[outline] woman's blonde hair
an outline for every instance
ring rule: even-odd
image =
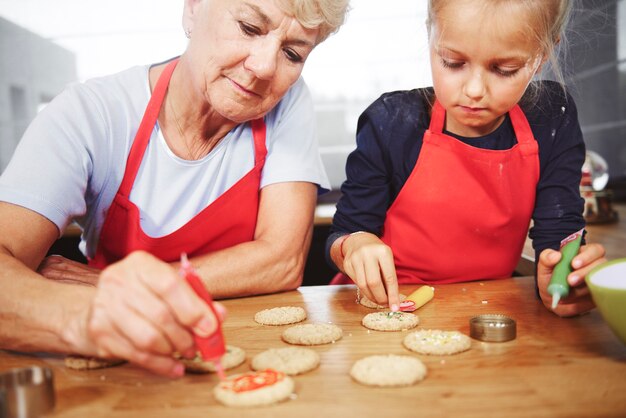
[[[345,21],[346,15],[349,8],[349,0],[279,0],[279,5],[285,12],[294,16],[300,24],[307,28],[319,28],[319,33],[317,43],[320,43],[333,33],[337,31]]]
[[[483,0],[485,9],[490,10],[494,6],[507,5],[518,8],[523,7],[527,12],[528,21],[526,22],[529,30],[529,36],[533,37],[539,47],[539,52],[549,64],[553,74],[559,82],[564,85],[565,81],[560,67],[558,55],[564,43],[564,32],[570,17],[572,6],[572,0]],[[430,35],[431,28],[442,9],[446,7],[454,7],[453,3],[459,0],[428,0],[428,7],[427,28]]]

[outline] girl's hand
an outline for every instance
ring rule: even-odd
[[[397,311],[399,307],[398,285],[393,256],[391,249],[374,234],[365,232],[349,235],[343,242],[343,271],[352,279],[367,298],[381,305],[388,305],[392,311]]]
[[[216,328],[218,320],[207,305],[178,273],[173,267],[144,252],[134,252],[122,260],[104,269],[100,275],[97,291],[86,314],[80,318],[74,318],[66,332],[65,339],[78,348],[81,354],[89,354],[104,358],[116,358],[125,359],[158,374],[175,377],[184,375],[184,365],[173,358],[175,352],[189,358],[194,357],[196,350],[192,335],[209,336]],[[223,306],[216,302],[215,307],[218,312],[225,312]]]
[[[567,298],[562,299],[554,310],[557,315],[564,317],[574,316],[589,311],[595,307],[584,279],[591,269],[596,266],[607,261],[605,257],[605,249],[601,244],[594,244],[583,245],[580,249],[579,254],[574,257],[571,264],[573,271],[567,276],[567,281],[570,286],[570,292]],[[547,290],[554,268],[561,258],[561,252],[550,249],[545,249],[540,255],[537,270],[537,279],[540,296],[544,305],[551,311],[552,297]]]

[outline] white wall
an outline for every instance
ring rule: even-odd
[[[73,53],[43,38],[0,17],[0,172],[4,170],[23,132],[35,115],[41,102],[48,101],[62,91],[65,86],[77,78],[75,57]]]

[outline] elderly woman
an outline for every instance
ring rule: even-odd
[[[126,359],[160,374],[182,376],[184,366],[171,357],[175,351],[191,358],[195,353],[193,334],[208,335],[216,328],[216,317],[177,273],[177,261],[183,251],[190,256],[208,290],[217,298],[283,291],[299,287],[310,240],[317,189],[328,184],[317,150],[311,98],[300,76],[307,57],[315,47],[343,23],[349,0],[185,0],[182,25],[190,43],[180,58],[165,63],[138,67],[71,87],[54,100],[30,125],[0,183],[0,348],[63,352]],[[81,248],[89,260],[89,269],[65,261],[41,264],[48,249],[72,220],[83,228]],[[71,285],[60,281],[94,282],[98,287]]]

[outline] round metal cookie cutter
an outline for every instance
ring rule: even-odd
[[[516,323],[514,320],[507,316],[499,314],[485,314],[470,318],[470,336],[475,339],[487,342],[503,342],[512,340],[516,338]]]
[[[52,410],[55,404],[55,399],[53,379],[53,373],[51,369],[42,367],[32,367],[11,369],[6,372],[0,373],[0,417],[13,418],[33,418],[38,417]]]

